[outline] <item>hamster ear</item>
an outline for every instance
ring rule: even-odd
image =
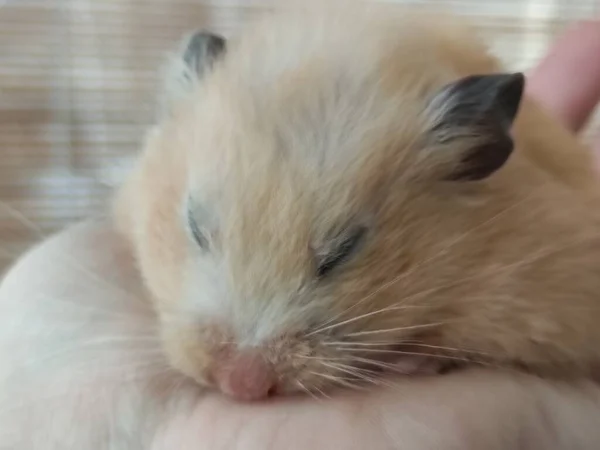
[[[522,73],[505,74],[473,75],[458,80],[443,87],[437,94],[430,105],[436,117],[435,124],[431,131],[435,144],[442,144],[443,151],[453,151],[457,148],[461,149],[458,166],[454,155],[446,155],[454,160],[452,172],[445,178],[449,180],[466,181],[481,180],[491,175],[504,165],[513,151],[514,144],[510,131],[520,106],[523,94],[525,79]]]
[[[214,63],[220,59],[226,52],[227,43],[225,39],[219,35],[204,31],[197,31],[190,34],[183,39],[178,50],[173,56],[169,62],[165,76],[163,98],[163,108],[169,110],[175,102],[192,91],[195,84],[202,80],[205,75],[212,70]]]
[[[198,31],[190,35],[184,40],[182,58],[188,70],[188,74],[199,79],[207,72],[211,69],[215,61],[219,59],[226,49],[226,40],[222,37],[215,34],[202,31]]]

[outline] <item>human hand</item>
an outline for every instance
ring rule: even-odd
[[[574,132],[579,132],[589,118],[596,107],[600,98],[600,20],[591,20],[579,23],[568,29],[554,44],[547,55],[530,74],[527,86],[528,94],[536,98],[546,109],[550,113]]]

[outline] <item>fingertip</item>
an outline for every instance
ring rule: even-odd
[[[540,102],[546,109],[569,127],[575,131],[580,130],[593,111],[600,98],[600,19],[592,19],[579,22],[571,26],[558,38],[547,55],[529,75],[525,90]]]

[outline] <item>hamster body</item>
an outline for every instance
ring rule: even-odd
[[[598,184],[588,150],[523,95],[523,75],[507,73],[477,40],[470,29],[455,18],[398,14],[356,6],[329,13],[309,10],[264,19],[229,41],[207,33],[193,34],[172,61],[166,80],[164,116],[149,133],[141,160],[116,197],[114,215],[117,226],[130,243],[160,321],[165,351],[174,367],[198,381],[241,399],[258,399],[274,393],[314,392],[375,381],[384,371],[419,372],[430,362],[468,361],[505,367],[522,367],[540,374],[588,375],[599,358],[600,222]]]

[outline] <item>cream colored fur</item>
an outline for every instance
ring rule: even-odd
[[[488,179],[477,183],[442,183],[440,169],[457,164],[465,149],[458,146],[439,150],[423,147],[422,140],[436,119],[436,112],[427,110],[427,101],[444,85],[466,75],[503,71],[496,59],[489,55],[469,28],[452,18],[346,8],[335,13],[299,13],[259,22],[230,43],[225,58],[185,96],[177,96],[171,115],[151,131],[138,167],[120,193],[114,209],[121,232],[129,240],[161,322],[165,348],[173,366],[205,384],[208,372],[222,343],[233,342],[239,347],[260,347],[279,370],[286,390],[298,390],[298,383],[317,388],[329,385],[328,379],[314,377],[315,372],[338,378],[341,371],[321,365],[319,357],[352,365],[357,354],[335,345],[354,333],[364,333],[359,342],[401,343],[415,339],[414,329],[429,331],[417,337],[423,343],[462,351],[440,351],[447,357],[468,357],[494,364],[522,364],[539,373],[586,374],[599,359],[600,215],[597,181],[589,153],[566,131],[548,117],[530,100],[525,98],[514,128],[516,150],[504,167]],[[315,283],[312,248],[319,248],[332,228],[365,222],[370,228],[365,247],[330,283]],[[203,218],[215,226],[211,252],[201,252],[187,231],[187,203],[204,210]],[[320,325],[349,321],[326,332],[316,332]]]

